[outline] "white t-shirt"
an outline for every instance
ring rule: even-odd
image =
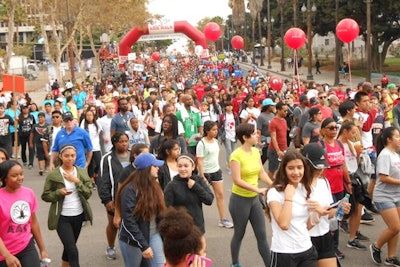
[[[225,115],[225,124],[224,126],[226,139],[228,139],[233,142],[236,140],[236,126],[235,119],[233,113],[228,114],[227,112]]]
[[[97,123],[98,128],[94,123],[90,123],[89,125],[88,123],[88,131],[90,138],[92,142],[93,151],[101,151],[100,142],[100,134],[102,130],[102,127]],[[85,120],[82,120],[80,127],[83,129],[85,129]]]
[[[368,132],[362,131],[361,131],[363,147],[365,148],[369,148],[373,146],[373,142],[372,127],[371,128]],[[370,115],[369,113],[359,112],[354,112],[356,113],[352,116],[355,120],[359,120],[360,117],[362,117],[362,122],[365,123]]]
[[[358,167],[357,159],[357,155],[353,154],[351,151],[347,142],[344,142],[343,144],[345,155],[345,160],[347,168],[350,174],[354,173],[357,171]],[[353,150],[355,154],[356,152],[354,146],[353,146]],[[354,144],[352,142],[351,145],[352,145]]]
[[[72,190],[71,194],[65,196],[62,207],[61,214],[61,215],[66,216],[75,216],[80,215],[83,211],[81,200],[80,200],[78,192],[74,183],[65,179],[63,175],[65,171],[60,167],[60,171],[63,177],[65,188]],[[73,173],[74,176],[77,176],[77,172],[76,168],[74,168]]]
[[[256,119],[252,118],[250,118],[247,122],[252,124],[256,126],[255,127],[257,126],[257,119],[260,114],[260,110],[258,108],[252,107],[254,108],[247,108],[241,111],[240,118],[244,119],[248,117],[251,112],[254,116],[255,114]]]
[[[330,189],[329,182],[324,178],[318,178],[317,181],[316,185],[312,187],[312,192],[309,199],[313,200],[318,201],[321,207],[326,207],[333,203],[333,201],[332,194]],[[324,235],[328,232],[329,232],[329,221],[328,214],[324,216],[320,217],[320,222],[314,226],[309,230],[309,235],[313,237],[323,236]]]
[[[383,174],[388,175],[393,178],[400,179],[400,158],[399,154],[391,151],[387,148],[384,148],[379,154],[377,161],[377,165],[376,170],[377,176],[376,183],[373,194],[373,201],[378,202],[396,202],[400,201],[400,186],[395,184],[391,184],[382,182],[379,178],[379,174]]]
[[[108,138],[109,141],[107,142],[108,143],[104,142],[104,148],[105,152],[110,152],[113,146],[111,140],[110,132],[111,122],[112,118],[107,115],[106,115],[97,120],[98,124],[102,127],[104,137]]]
[[[311,248],[312,245],[309,233],[307,227],[307,222],[309,215],[306,203],[306,191],[301,183],[299,184],[292,199],[292,216],[288,230],[282,230],[271,213],[272,238],[271,243],[271,251],[278,253],[298,253],[303,252]],[[272,202],[278,202],[284,206],[285,198],[284,192],[278,192],[274,187],[268,191],[267,200],[268,205]]]
[[[216,139],[213,139],[213,143],[209,143],[203,138],[197,143],[196,150],[196,156],[199,157],[203,158],[203,169],[204,173],[213,173],[217,172],[220,168],[219,163],[219,152],[220,150],[218,142]]]

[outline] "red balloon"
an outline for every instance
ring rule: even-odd
[[[294,49],[298,49],[302,47],[305,44],[306,40],[306,35],[302,29],[298,28],[291,28],[285,33],[284,38],[285,42],[290,48]]]
[[[275,90],[278,91],[282,90],[283,84],[283,82],[281,78],[279,77],[274,76],[270,78],[269,83],[270,87]]]
[[[232,37],[231,42],[232,47],[236,49],[242,49],[244,46],[244,41],[242,37],[238,35],[236,35]]]
[[[221,29],[219,25],[217,23],[213,22],[210,22],[206,24],[204,28],[204,34],[206,38],[207,39],[214,42],[219,39],[219,38],[221,34]]]
[[[342,41],[346,43],[352,42],[359,34],[360,29],[358,24],[357,23],[357,22],[352,19],[346,18],[347,19],[343,19],[337,24],[336,29],[336,34],[338,38]]]
[[[159,53],[160,52],[153,52],[152,56],[151,56],[154,61],[159,61],[161,57]]]

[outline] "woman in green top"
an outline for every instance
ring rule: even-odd
[[[231,241],[231,247],[232,267],[242,267],[239,263],[239,253],[240,247],[246,228],[248,221],[250,221],[257,240],[259,252],[262,257],[265,266],[269,266],[270,258],[270,250],[267,241],[266,235],[265,218],[262,205],[259,199],[259,194],[265,195],[268,188],[262,188],[258,187],[258,178],[271,187],[272,181],[265,171],[261,162],[261,156],[257,148],[254,147],[258,142],[259,137],[253,124],[247,123],[242,123],[236,129],[236,137],[241,142],[241,146],[234,151],[230,157],[230,168],[232,171],[233,184],[232,189],[232,193],[229,204],[229,208],[234,224],[234,234]]]

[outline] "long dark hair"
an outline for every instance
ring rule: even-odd
[[[174,139],[164,139],[164,140],[160,146],[157,154],[159,159],[165,161],[168,157],[168,153],[166,152],[170,150],[176,145],[180,146],[178,141],[177,141]]]
[[[121,199],[121,192],[127,185],[132,183],[134,188],[134,192],[130,192],[130,194],[136,194],[137,198],[137,203],[133,210],[132,214],[136,215],[140,218],[145,221],[149,221],[156,216],[160,215],[166,208],[163,191],[158,181],[151,174],[151,166],[140,170],[135,170],[126,180],[118,191],[117,196],[116,204],[118,209],[120,207]]]
[[[387,144],[387,138],[392,139],[396,130],[398,131],[398,129],[394,127],[387,127],[389,128],[385,128],[377,137],[376,140],[376,144],[375,144],[377,152],[377,155],[381,154],[380,153]]]
[[[92,110],[89,109],[85,112],[84,117],[84,128],[86,131],[90,131],[88,129],[88,125],[90,124],[94,124],[96,128],[97,133],[98,132],[99,126],[97,122],[97,118],[96,120],[97,114],[92,111]],[[88,112],[91,112],[93,115],[93,121],[92,123],[88,123],[87,118],[86,120],[86,116]]]
[[[300,159],[303,163],[304,169],[304,173],[301,182],[304,186],[307,192],[306,198],[308,199],[311,193],[311,187],[312,179],[308,164],[306,160],[302,154],[298,151],[294,149],[289,149],[283,157],[279,167],[277,171],[275,179],[273,183],[273,186],[277,191],[282,192],[286,187],[290,183],[286,173],[286,167],[289,162],[295,160]]]

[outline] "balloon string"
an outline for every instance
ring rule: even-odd
[[[296,63],[297,75],[298,89],[297,91],[299,92],[301,84],[300,80],[300,76],[298,62],[298,50],[293,51],[295,52]]]
[[[347,59],[349,70],[349,76],[350,88],[354,88],[352,86],[352,82],[351,67],[351,57],[350,53],[351,53],[350,47],[350,43],[348,43],[347,46]]]

